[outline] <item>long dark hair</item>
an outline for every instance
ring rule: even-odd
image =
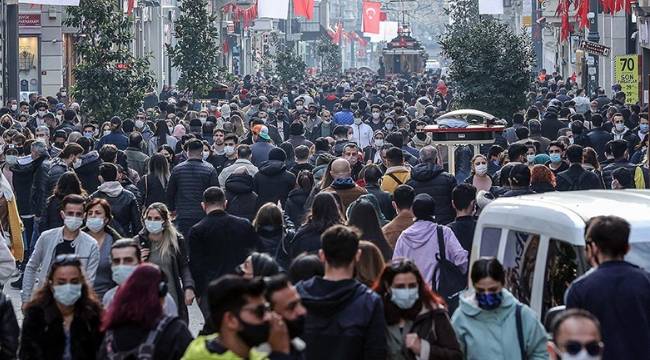
[[[156,122],[155,127],[155,135],[158,139],[157,141],[157,145],[160,146],[166,144],[167,144],[167,137],[169,134],[169,130],[166,121],[161,119]]]
[[[167,160],[162,154],[157,153],[152,155],[149,161],[148,168],[148,176],[158,179],[163,187],[166,187],[168,181],[170,176],[169,164]]]
[[[61,200],[66,196],[71,194],[75,194],[83,196],[87,195],[86,191],[82,187],[82,185],[77,175],[73,171],[68,171],[61,175],[54,189],[52,197],[55,197]]]
[[[414,320],[420,312],[423,306],[432,311],[435,305],[446,305],[443,299],[428,286],[414,262],[405,258],[398,258],[393,260],[390,264],[387,264],[374,287],[375,292],[382,297],[384,305],[384,314],[388,325],[393,325],[399,322],[401,318]],[[410,309],[403,310],[396,306],[391,300],[389,290],[395,277],[400,274],[411,273],[417,278],[419,298]]]
[[[321,232],[334,225],[343,224],[343,217],[339,209],[339,207],[335,198],[330,192],[321,192],[314,197],[310,213],[306,218],[305,224],[315,230]]]
[[[384,236],[378,219],[378,215],[373,205],[368,201],[362,200],[354,204],[350,210],[348,222],[347,225],[357,227],[362,233],[361,239],[369,241],[376,245],[380,250],[384,256],[385,260],[389,260],[392,255],[392,251]]]

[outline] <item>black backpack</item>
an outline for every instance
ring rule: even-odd
[[[439,251],[436,255],[437,264],[434,270],[432,281],[436,291],[447,301],[449,315],[458,307],[460,292],[467,288],[467,275],[462,272],[457,266],[446,258],[446,253],[443,229],[441,225],[437,225],[437,235],[439,247]],[[436,283],[437,278],[440,280]]]
[[[136,347],[130,350],[117,352],[113,351],[114,335],[112,330],[107,331],[102,345],[106,350],[106,359],[111,360],[124,360],[128,359],[145,360],[154,360],[155,345],[156,345],[158,336],[164,331],[174,318],[170,316],[164,316],[158,323],[155,329],[151,330],[143,343]]]
[[[569,184],[569,188],[563,191],[575,191],[582,190],[581,185],[582,181],[587,173],[586,169],[580,175],[576,181],[575,181],[567,174],[563,172],[557,175]]]

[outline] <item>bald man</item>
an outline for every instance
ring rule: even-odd
[[[344,159],[338,158],[333,161],[331,168],[331,174],[333,181],[331,185],[323,190],[323,191],[336,193],[341,200],[343,209],[346,210],[349,205],[363,195],[367,193],[366,189],[357,185],[354,181],[351,175],[351,170],[350,163]]]

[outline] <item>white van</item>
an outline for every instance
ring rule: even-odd
[[[650,191],[644,190],[615,191],[609,190],[592,190],[593,191],[558,192],[497,199],[484,208],[478,219],[472,250],[471,263],[482,257],[488,256],[495,257],[503,264],[506,271],[506,287],[521,301],[529,305],[537,314],[539,319],[543,319],[549,309],[564,304],[565,291],[573,280],[588,270],[589,266],[585,257],[585,242],[584,237],[586,222],[593,217],[601,215],[614,215],[622,217],[631,224],[630,244],[632,248],[625,259],[650,271]]]

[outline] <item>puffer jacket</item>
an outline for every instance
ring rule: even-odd
[[[217,171],[212,165],[200,159],[190,159],[173,168],[167,189],[167,205],[171,211],[175,211],[177,215],[177,219],[200,219],[204,217],[204,212],[200,205],[203,197],[203,192],[208,188],[214,186],[219,186]]]
[[[254,176],[255,191],[258,195],[258,208],[268,202],[275,203],[279,201],[284,205],[290,191],[295,187],[296,179],[294,175],[288,171],[284,162],[277,160],[269,160],[261,163],[259,167],[259,172]]]
[[[257,209],[258,196],[254,190],[254,178],[247,173],[242,174],[233,174],[228,177],[225,184],[226,194],[226,198],[228,202],[226,211],[232,215],[248,219],[251,222],[255,217]]]
[[[497,309],[489,311],[478,308],[473,291],[468,291],[461,295],[459,308],[454,313],[452,317],[452,325],[466,359],[510,359],[517,360],[521,358],[521,353],[518,339],[516,321],[516,306],[521,303],[507,290],[502,289],[503,297],[501,304]],[[546,350],[547,339],[545,330],[541,324],[536,318],[535,314],[529,307],[522,305],[521,313],[524,348],[527,360],[537,360],[548,359],[548,354]]]
[[[206,336],[200,336],[190,343],[182,359],[183,360],[241,360],[243,359],[231,351],[226,349],[219,345],[213,341],[218,337],[218,333]],[[288,359],[287,355],[273,352],[268,355],[257,351],[253,347],[250,351],[246,359],[251,360],[284,360]]]
[[[290,191],[284,206],[285,213],[289,218],[293,224],[299,225],[303,223],[305,216],[307,212],[306,206],[306,202],[311,192],[300,188],[297,188]]]
[[[99,189],[90,196],[92,199],[97,198],[101,198],[107,200],[111,206],[111,211],[114,217],[111,225],[121,234],[128,237],[135,236],[139,232],[142,227],[140,216],[140,209],[136,197],[132,192],[122,188],[121,191],[102,191],[102,187],[108,183],[104,183]]]
[[[451,194],[457,182],[453,176],[444,171],[442,167],[438,165],[427,163],[416,165],[411,171],[411,179],[406,183],[414,188],[416,195],[422,193],[427,193],[433,198],[435,205],[435,215],[437,223],[443,224],[447,224],[453,221],[455,217],[455,211],[452,206]]]

